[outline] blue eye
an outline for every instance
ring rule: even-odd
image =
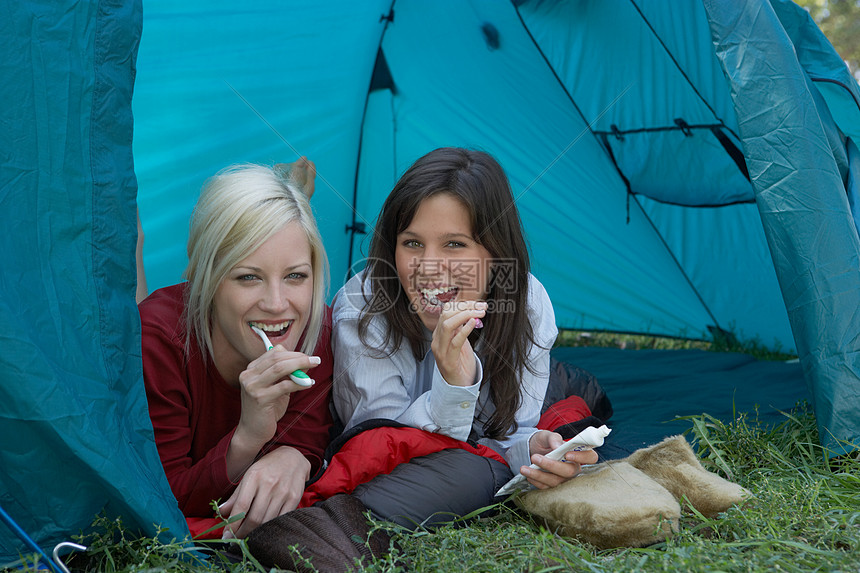
[[[286,276],[287,279],[293,281],[301,281],[308,278],[308,274],[307,273],[299,272],[293,272],[295,273],[291,273]]]
[[[251,281],[258,280],[258,276],[251,274],[246,274],[238,277],[237,276],[237,280],[244,282],[247,281]]]

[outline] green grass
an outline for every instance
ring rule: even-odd
[[[748,488],[754,496],[743,505],[709,520],[687,507],[678,533],[664,543],[641,549],[626,548],[600,551],[572,539],[561,537],[534,523],[528,515],[502,505],[497,516],[473,522],[467,527],[446,527],[432,531],[407,532],[381,523],[376,525],[393,530],[400,549],[387,557],[365,565],[363,572],[433,571],[482,572],[621,571],[860,571],[860,460],[849,459],[834,467],[827,466],[819,444],[814,416],[807,404],[799,404],[778,427],[767,427],[752,414],[741,414],[729,424],[705,415],[685,418],[690,424],[689,435],[705,467]],[[226,547],[222,542],[185,544],[130,538],[118,523],[101,520],[96,523],[96,533],[78,541],[90,548],[72,561],[73,570],[108,572],[159,571],[193,572],[214,571],[190,551],[210,552]],[[223,565],[230,572],[266,571],[247,555],[242,563]]]

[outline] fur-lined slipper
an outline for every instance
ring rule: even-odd
[[[751,495],[748,490],[713,473],[709,472],[702,466],[690,445],[682,435],[667,438],[655,445],[637,450],[624,460],[634,467],[639,469],[666,488],[679,502],[684,496],[693,507],[708,518],[726,510],[733,505],[740,504],[743,500]]]
[[[607,462],[584,468],[582,474],[551,489],[529,491],[515,497],[516,503],[527,512],[542,519],[548,527],[563,535],[581,540],[601,549],[621,547],[641,547],[662,541],[678,529],[680,505],[669,491],[635,467],[623,461]]]

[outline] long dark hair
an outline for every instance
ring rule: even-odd
[[[489,393],[496,410],[485,423],[484,431],[490,438],[503,439],[517,430],[515,415],[522,402],[520,379],[527,365],[529,351],[536,342],[528,311],[529,254],[508,179],[498,162],[486,152],[457,148],[439,148],[421,157],[402,175],[383,205],[370,246],[367,268],[371,295],[366,302],[359,325],[359,336],[365,341],[369,323],[374,314],[383,314],[388,322],[386,347],[396,351],[406,339],[417,361],[422,360],[427,351],[423,324],[411,308],[394,269],[397,235],[408,227],[423,200],[440,193],[448,193],[459,199],[469,212],[474,239],[490,252],[492,263],[486,300],[489,306],[484,328],[473,332],[470,340],[483,360],[484,378],[490,381]],[[380,295],[392,304],[378,306]],[[494,317],[493,313],[504,313],[504,317]]]

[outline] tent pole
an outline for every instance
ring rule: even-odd
[[[60,573],[60,570],[53,561],[39,546],[12,518],[0,505],[0,519],[9,529],[15,533],[24,544],[34,552],[38,554],[41,559],[50,566],[55,573]]]

